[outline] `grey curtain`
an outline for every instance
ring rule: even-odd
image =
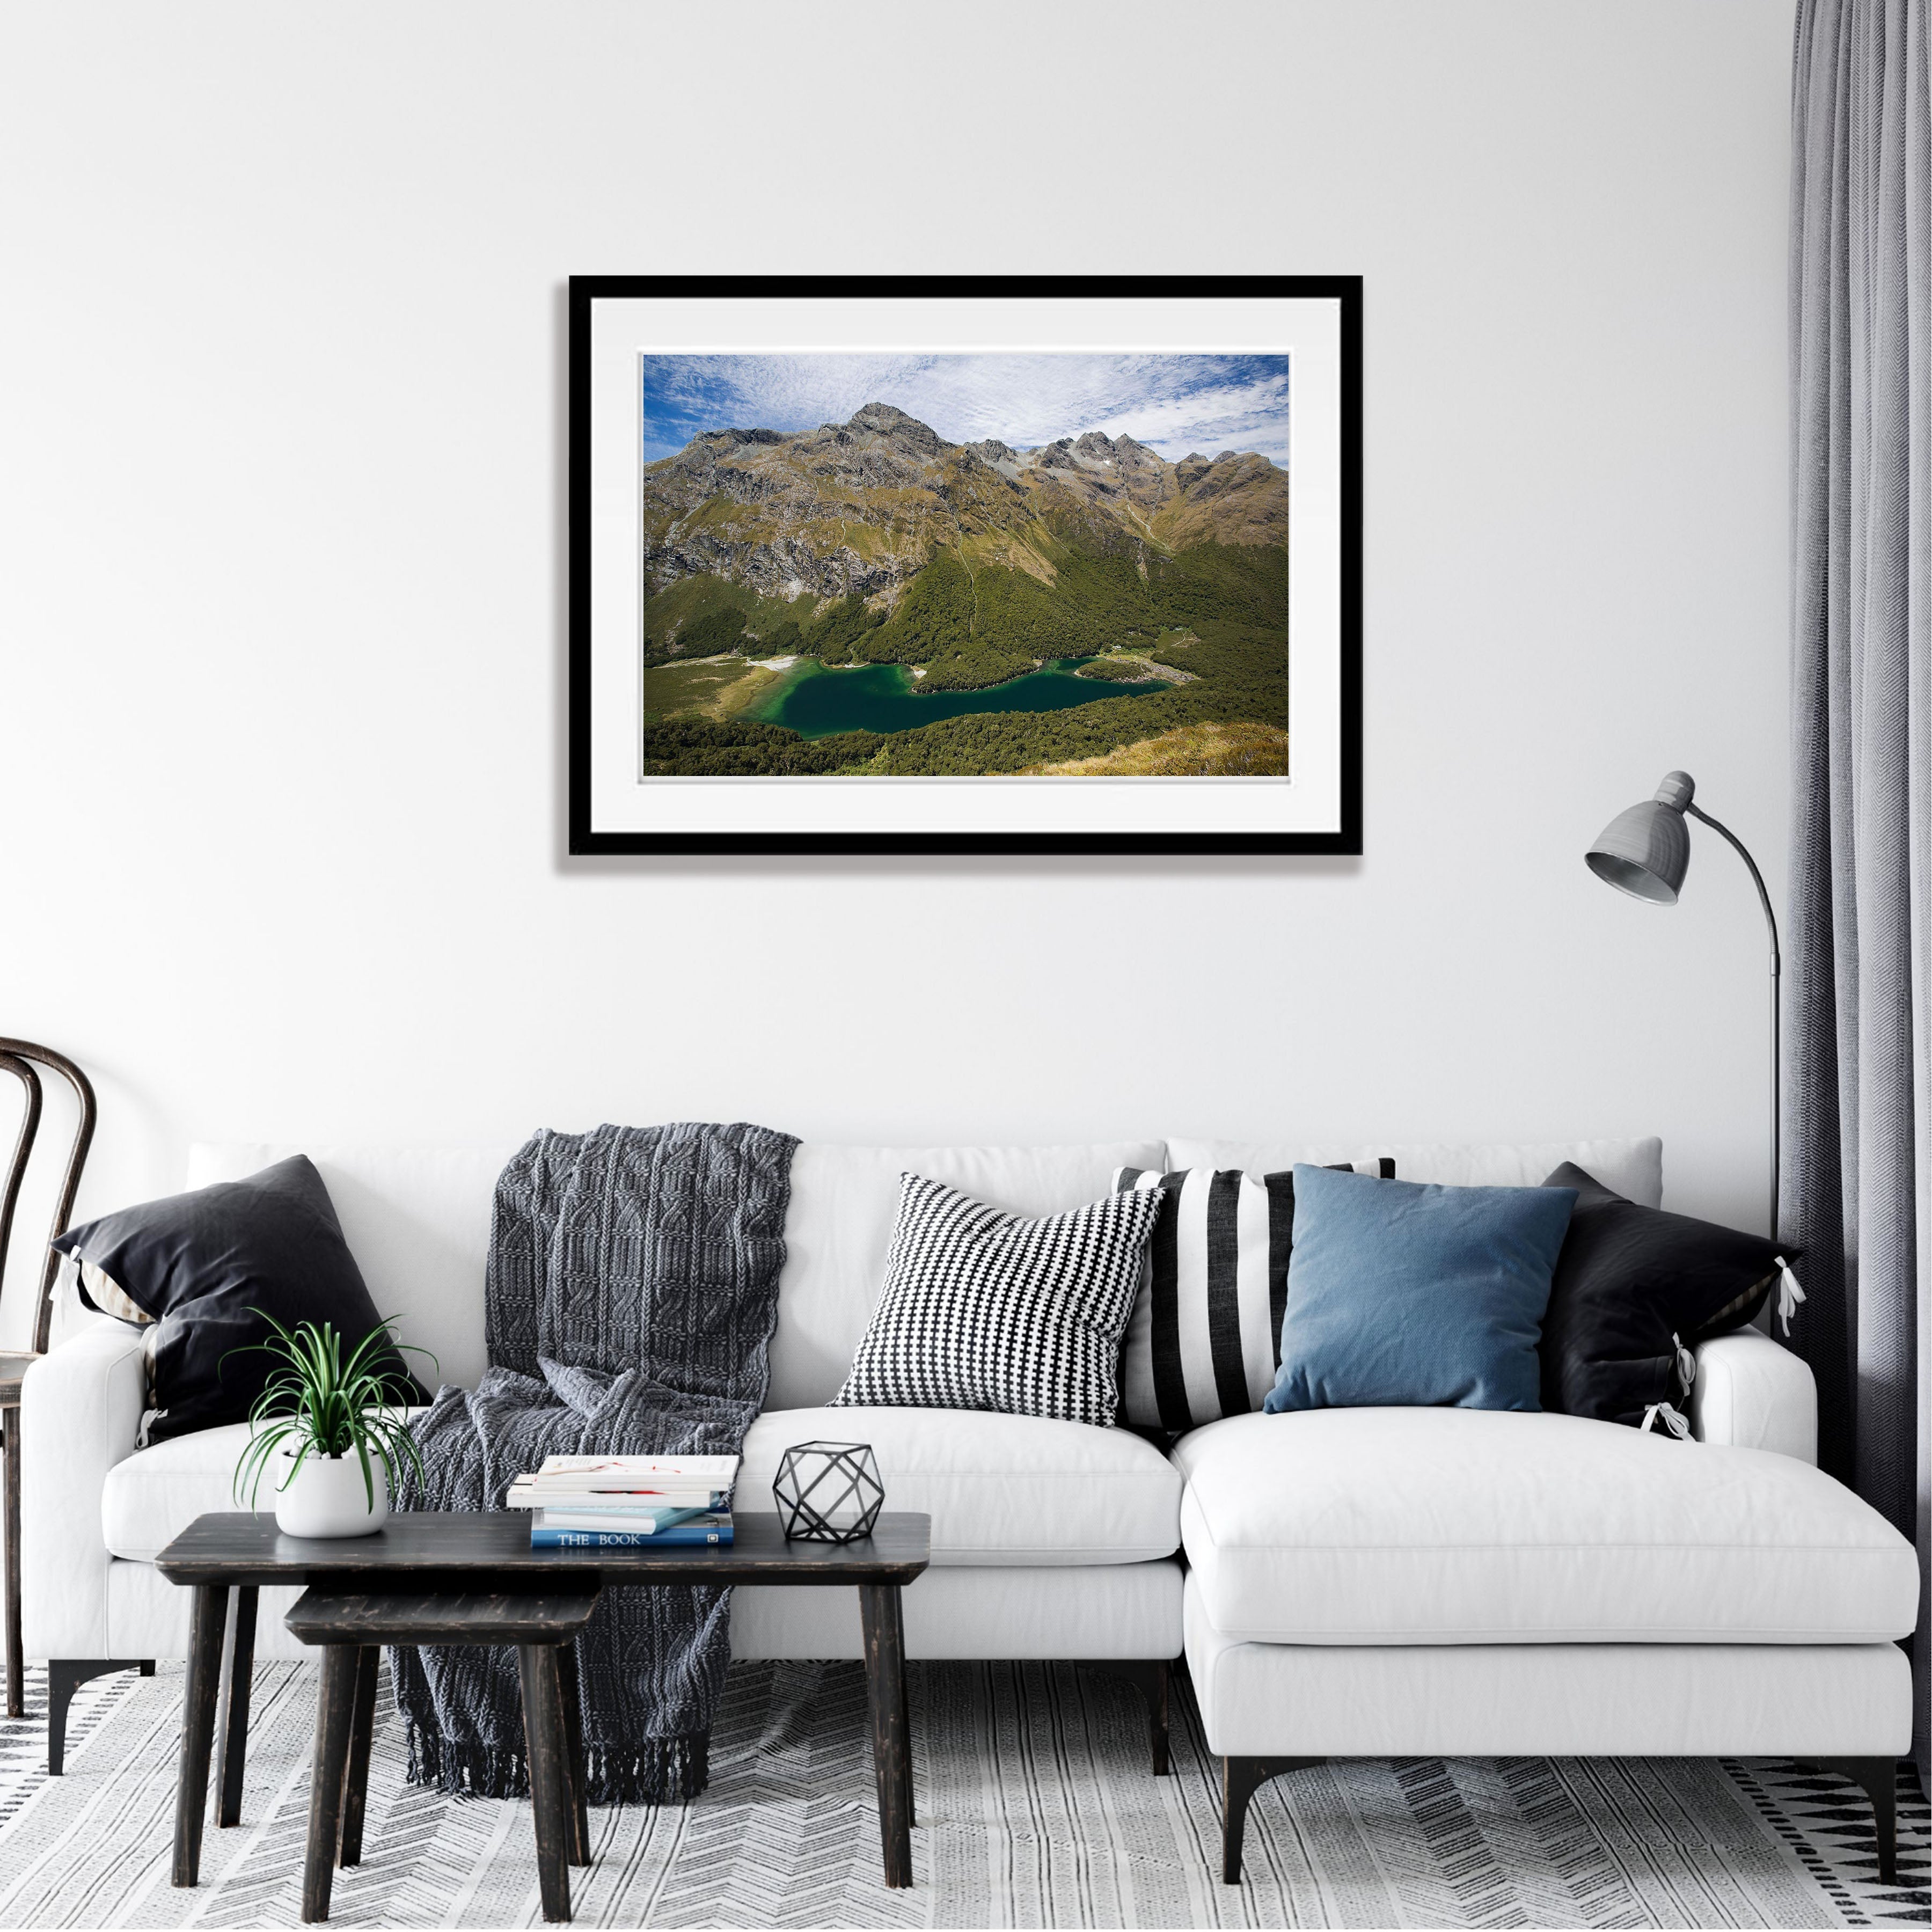
[[[1792,1335],[1819,1382],[1822,1462],[1916,1540],[1923,1574],[1928,1562],[1928,1260],[1932,1260],[1932,95],[1928,66],[1928,0],[1798,0],[1794,64],[1790,292],[1792,808],[1783,1233],[1805,1247],[1808,1293]],[[1927,1775],[1927,1622],[1923,1599],[1914,1652],[1918,1691],[1914,1756]]]

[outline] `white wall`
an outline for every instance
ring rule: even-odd
[[[172,1188],[192,1137],[476,1138],[548,1124],[743,1115],[819,1138],[1048,1140],[1146,1132],[1485,1138],[1661,1132],[1674,1204],[1750,1223],[1762,1201],[1764,990],[1758,914],[1742,868],[1700,830],[1684,902],[1658,913],[1597,885],[1580,856],[1604,820],[1681,764],[1782,884],[1785,814],[1784,245],[1789,0],[1478,0],[1204,7],[415,4],[112,5],[43,0],[0,14],[0,1029],[55,1042],[93,1070],[104,1112],[84,1208]],[[571,272],[1360,272],[1366,279],[1366,856],[1358,862],[572,862],[562,856],[562,281]]]

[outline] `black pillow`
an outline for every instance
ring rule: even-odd
[[[245,1419],[276,1366],[266,1354],[229,1354],[272,1336],[262,1310],[291,1329],[301,1321],[332,1324],[344,1339],[345,1354],[380,1325],[380,1316],[346,1243],[322,1178],[307,1157],[297,1154],[242,1181],[220,1184],[118,1211],[62,1235],[53,1245],[98,1268],[134,1304],[158,1322],[152,1356],[151,1442]],[[393,1348],[380,1366],[392,1375],[398,1400],[429,1400]]]
[[[1796,1260],[1801,1250],[1694,1219],[1642,1207],[1617,1195],[1574,1163],[1564,1162],[1543,1184],[1576,1189],[1578,1196],[1557,1264],[1541,1338],[1541,1400],[1545,1410],[1641,1427],[1647,1410],[1658,1404],[1682,1407],[1690,1391],[1678,1352],[1752,1320],[1778,1280],[1779,1259]]]

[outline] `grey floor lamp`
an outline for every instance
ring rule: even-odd
[[[1720,834],[1741,856],[1759,895],[1768,934],[1770,974],[1771,1234],[1774,1240],[1779,1236],[1780,1136],[1780,958],[1777,926],[1771,901],[1759,869],[1745,846],[1729,829],[1694,805],[1694,781],[1684,771],[1672,771],[1664,778],[1654,798],[1620,812],[1586,854],[1586,862],[1598,878],[1642,901],[1664,906],[1676,904],[1686,874],[1690,851],[1686,816],[1694,818]]]

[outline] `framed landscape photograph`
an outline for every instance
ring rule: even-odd
[[[570,281],[570,851],[579,854],[714,852],[1360,852],[1360,284],[1358,278],[903,279],[581,278]]]

